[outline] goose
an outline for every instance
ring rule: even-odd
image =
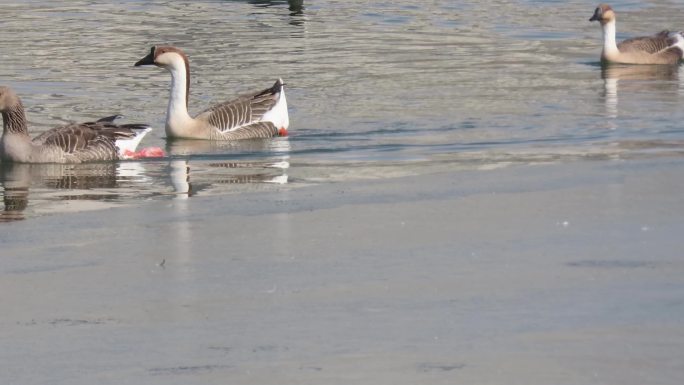
[[[0,109],[3,121],[3,131],[0,140],[0,159],[4,162],[33,163],[75,163],[163,156],[163,151],[158,148],[146,149],[140,152],[135,152],[136,147],[151,128],[144,124],[129,124],[119,125],[112,123],[119,115],[103,118],[94,122],[72,123],[55,127],[31,139],[28,133],[27,122],[23,105],[19,97],[10,87],[0,85]]]
[[[190,85],[190,73],[188,56],[180,49],[172,46],[153,46],[149,54],[135,63],[135,66],[154,65],[167,69],[172,75],[171,88],[166,117],[165,130],[168,138],[204,139],[209,140],[232,140],[256,138],[264,138],[287,135],[289,120],[283,82],[279,78],[273,86],[261,91],[239,96],[232,100],[215,105],[192,117],[188,114],[188,97]]]
[[[678,64],[684,57],[684,34],[680,32],[672,32],[665,30],[653,36],[631,38],[616,45],[616,18],[614,10],[608,4],[599,4],[589,21],[599,21],[603,31],[603,47],[601,58],[603,62],[630,64]]]

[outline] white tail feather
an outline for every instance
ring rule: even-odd
[[[676,31],[678,32],[671,32],[668,36],[668,37],[673,38],[677,41],[671,46],[679,47],[682,52],[682,59],[684,59],[684,32],[680,31]]]
[[[287,184],[288,182],[288,175],[286,174],[282,174],[284,175],[275,176],[270,179],[266,180],[265,179],[265,183],[279,184]]]
[[[127,152],[134,152],[145,135],[152,130],[151,126],[145,129],[137,132],[137,133],[134,137],[125,139],[118,139],[115,143],[118,149],[119,155],[120,157],[124,157]]]
[[[261,120],[264,121],[269,121],[273,123],[278,129],[287,129],[289,126],[289,118],[286,98],[283,86],[281,86],[279,98],[277,102],[272,109],[271,109],[264,114]],[[281,78],[279,83],[283,83]]]
[[[291,166],[290,165],[288,161],[280,161],[282,162],[277,162],[265,165],[267,166],[265,167],[272,168],[287,169]]]

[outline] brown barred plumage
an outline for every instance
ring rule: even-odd
[[[244,137],[262,138],[265,132],[259,129],[259,125],[249,123],[257,121],[269,110],[274,107],[277,101],[281,85],[279,80],[274,86],[256,93],[244,95],[230,101],[216,105],[198,114],[194,119],[207,121],[212,126],[216,128],[223,134],[228,134],[233,130],[245,128],[257,128],[253,136],[245,136],[249,134],[245,132],[237,136]],[[276,136],[278,133],[276,129],[269,137]],[[236,135],[229,135],[229,137],[236,137]]]
[[[629,52],[638,51],[651,53],[656,53],[673,45],[676,41],[668,37],[670,31],[665,30],[653,36],[638,37],[627,39],[618,44],[618,49],[622,52]]]
[[[95,122],[73,123],[55,127],[37,136],[32,141],[28,135],[28,129],[22,103],[18,96],[8,87],[0,87],[0,110],[2,111],[4,126],[3,134],[0,140],[0,158],[4,161],[8,161],[32,163],[76,163],[98,161],[110,161],[119,159],[119,150],[116,145],[116,141],[122,139],[129,139],[138,135],[138,131],[147,129],[147,125],[137,124],[118,125],[111,122],[119,116],[113,116],[101,119]]]
[[[238,140],[245,139],[268,138],[278,136],[278,129],[272,122],[257,122],[242,126],[234,130],[221,132],[216,129],[216,137],[211,139],[218,140]]]

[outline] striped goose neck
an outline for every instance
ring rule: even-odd
[[[3,132],[7,134],[22,134],[28,137],[28,130],[24,107],[21,101],[17,99],[16,103],[15,103],[4,111],[2,111],[3,123]]]

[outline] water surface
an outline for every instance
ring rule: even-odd
[[[221,194],[295,184],[428,173],[447,169],[500,167],[516,163],[555,162],[682,155],[684,84],[677,67],[616,67],[607,69],[599,67],[600,29],[587,21],[595,6],[579,1],[414,2],[401,0],[372,2],[348,1],[201,1],[197,2],[133,1],[5,2],[2,20],[0,80],[16,89],[25,103],[33,135],[62,122],[90,120],[119,112],[129,122],[148,122],[156,128],[144,145],[166,147],[171,158],[157,162],[128,162],[104,167],[35,167],[24,174],[29,214],[64,209],[60,198],[79,196],[72,209],[85,209],[94,202],[117,204],[187,193],[172,180],[188,179],[199,194]],[[163,129],[170,75],[159,68],[132,66],[154,44],[174,44],[184,49],[190,57],[192,73],[190,104],[191,114],[244,91],[268,87],[278,76],[286,80],[291,122],[290,137],[240,143],[167,143]],[[620,10],[619,38],[653,33],[662,28],[677,28],[668,2],[613,1],[614,8]],[[44,182],[75,176],[90,177],[96,169],[114,183],[75,185]],[[3,174],[6,200],[17,171]],[[187,163],[184,178],[175,170]]]

